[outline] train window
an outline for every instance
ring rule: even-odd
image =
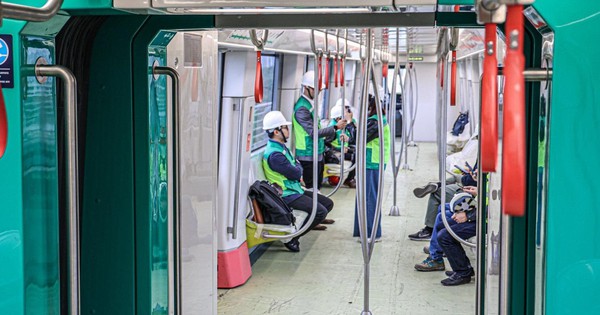
[[[253,122],[252,131],[251,151],[253,152],[256,150],[261,148],[267,144],[268,139],[265,132],[262,128],[263,119],[266,114],[272,109],[272,102],[263,102],[255,105],[254,110],[254,118]]]

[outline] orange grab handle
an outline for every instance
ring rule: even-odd
[[[451,92],[450,99],[450,105],[455,107],[456,103],[456,78],[457,72],[456,55],[456,51],[455,49],[452,53],[451,75],[451,89],[450,94]]]
[[[263,99],[263,78],[262,74],[261,55],[261,51],[257,51],[257,61],[256,65],[255,84],[255,102],[257,103],[261,103]]]
[[[339,59],[335,58],[333,60],[334,81],[334,85],[337,89],[338,85],[338,60]]]
[[[523,5],[514,5],[507,8],[506,30],[507,50],[505,61],[505,83],[503,129],[502,174],[502,210],[504,214],[515,216],[523,216],[525,211],[526,187],[526,150],[524,78],[523,73],[525,62],[523,51]],[[511,47],[511,42],[516,43],[517,47]]]
[[[0,85],[0,157],[1,159],[6,150],[7,143],[8,137],[8,124],[6,108],[4,99],[2,91]]]
[[[322,82],[322,57],[318,57],[318,87],[319,91],[321,90]]]
[[[325,59],[325,88],[328,89],[329,89],[330,73],[330,59],[331,58],[327,57]]]
[[[485,49],[483,71],[482,81],[481,108],[481,166],[483,172],[496,172],[498,148],[498,122],[497,77],[498,70],[497,66],[496,47],[496,24],[488,23],[485,26]],[[492,54],[487,54],[489,50]]]
[[[345,85],[345,81],[344,72],[345,72],[344,59],[341,59],[340,62],[340,83],[341,85]]]
[[[388,72],[388,63],[383,63],[382,68],[382,76],[385,78],[387,78]]]

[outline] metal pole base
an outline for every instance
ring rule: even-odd
[[[400,216],[400,211],[398,206],[395,205],[391,207],[389,214],[389,216]]]
[[[408,164],[403,164],[401,167],[402,170],[412,170]]]
[[[409,147],[416,147],[418,146],[416,142],[412,141],[411,140],[408,144]]]
[[[363,311],[362,310],[361,315],[372,315],[372,312],[370,311]]]

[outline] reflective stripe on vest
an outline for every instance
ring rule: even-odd
[[[293,129],[295,140],[295,150],[296,156],[308,157],[312,157],[313,153],[313,139],[305,130],[296,119],[296,112],[299,108],[303,107],[310,111],[313,119],[312,106],[308,100],[304,97],[300,97],[294,107],[294,114],[292,115]],[[318,154],[322,154],[324,151],[324,139],[319,137],[318,148]],[[318,128],[321,128],[320,122],[319,120]],[[316,129],[315,132],[319,132]]]
[[[303,194],[304,192],[299,181],[295,180],[290,180],[281,174],[271,169],[268,164],[268,160],[269,156],[273,153],[278,152],[282,153],[292,165],[296,166],[295,160],[287,148],[283,145],[277,142],[269,140],[266,148],[264,152],[262,161],[263,169],[266,178],[269,182],[274,183],[282,187],[283,191],[283,197],[295,194]]]
[[[379,169],[380,156],[379,154],[380,146],[380,142],[379,137],[377,137],[366,144],[366,159],[367,163],[366,168],[369,169]],[[383,118],[384,130],[383,129],[384,139],[384,163],[386,164],[389,159],[390,153],[390,128],[387,122],[386,116],[384,114]],[[378,120],[377,114],[372,116],[367,119]]]

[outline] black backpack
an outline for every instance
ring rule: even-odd
[[[261,180],[263,181],[258,180],[252,184],[249,189],[249,197],[257,202],[263,215],[264,223],[270,224],[287,225],[292,225],[295,221],[295,217],[293,216],[291,208],[285,203],[277,189],[267,181]]]
[[[460,113],[460,114],[457,118],[454,124],[451,132],[454,136],[458,136],[459,135],[463,132],[465,127],[468,122],[469,124],[469,119],[468,112],[464,113]]]

